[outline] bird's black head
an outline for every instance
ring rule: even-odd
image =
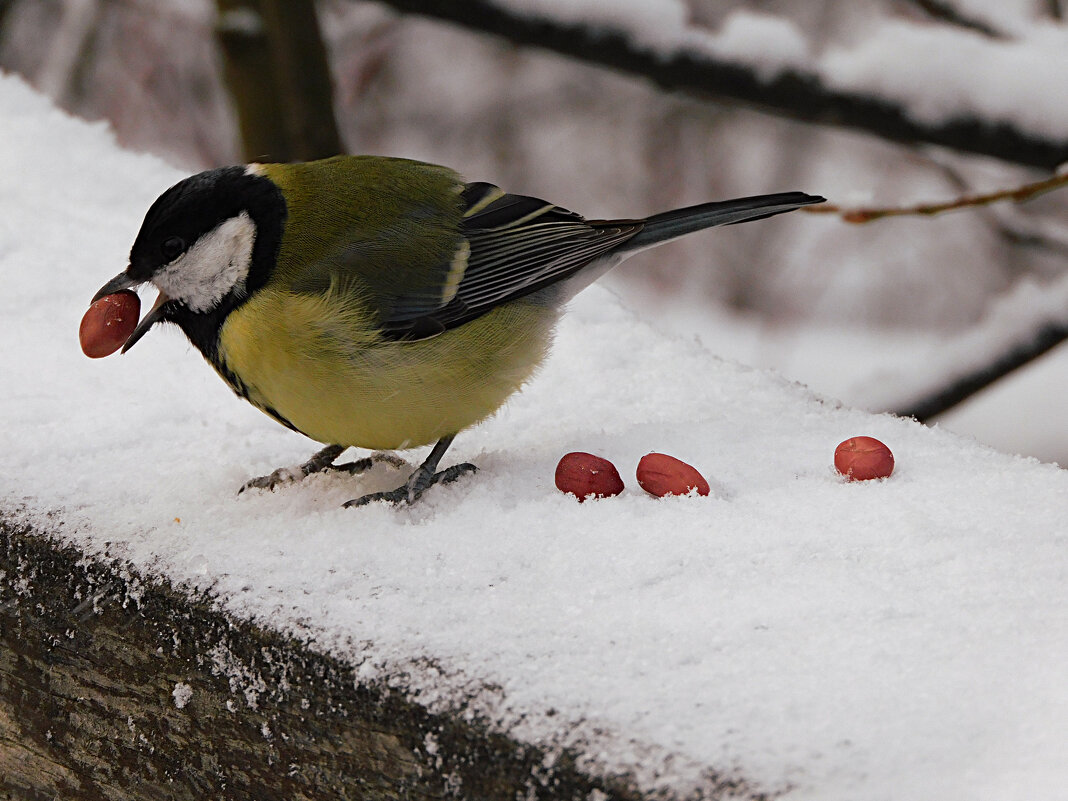
[[[183,180],[163,193],[150,207],[131,250],[129,268],[99,290],[98,297],[150,281],[161,293],[151,312],[140,323],[123,348],[127,350],[156,322],[167,320],[177,323],[206,355],[225,316],[267,281],[276,261],[286,214],[286,204],[278,187],[254,166],[236,166],[207,171]]]

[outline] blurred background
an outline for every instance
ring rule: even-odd
[[[392,5],[349,0],[0,0],[0,69],[17,73],[69,112],[111,125],[124,147],[151,152],[188,171],[256,159],[301,158],[337,151],[405,156],[449,165],[468,177],[548,199],[590,217],[634,217],[706,200],[794,189],[823,195],[843,206],[900,206],[1017,186],[1048,177],[1049,172],[938,147],[898,145],[878,135],[791,121],[771,109],[758,112],[710,95],[699,98],[661,90],[653,82],[464,27],[396,11]],[[957,362],[997,360],[1008,318],[1017,322],[1038,299],[1049,298],[1068,276],[1068,189],[1018,205],[1000,204],[932,217],[906,217],[853,226],[832,215],[792,214],[769,222],[685,241],[632,258],[607,280],[632,309],[659,327],[700,340],[722,357],[777,370],[824,395],[871,409],[903,411],[902,403],[949,381]],[[681,13],[692,28],[718,31],[740,10],[788,21],[807,36],[814,51],[859,40],[886,19],[1026,42],[1028,31],[1064,29],[1060,0],[660,0],[583,1],[575,6]],[[1068,348],[1061,344],[929,420],[1002,449],[1068,465],[1068,431],[1064,399],[1068,386]],[[261,95],[291,92],[289,134],[265,131],[279,115]],[[256,45],[266,23],[287,32],[289,50]],[[293,82],[281,90],[269,79],[265,58],[281,59]],[[509,5],[550,15],[563,4],[511,0]],[[1035,76],[1035,80],[1065,83],[1068,75]]]

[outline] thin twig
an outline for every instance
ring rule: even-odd
[[[814,214],[834,214],[840,216],[843,221],[856,224],[862,224],[889,217],[914,216],[932,216],[952,211],[989,205],[1001,201],[1009,201],[1021,203],[1068,185],[1068,169],[1045,179],[1014,188],[976,195],[963,195],[950,201],[935,203],[923,203],[910,206],[877,208],[869,207],[858,207],[850,208],[833,204],[823,204],[806,207],[802,211]]]
[[[953,407],[1012,372],[1036,359],[1068,339],[1068,324],[1057,321],[1040,322],[1028,337],[1011,345],[984,364],[964,374],[949,379],[945,385],[894,410],[895,414],[925,422]],[[951,211],[986,206],[1003,201],[1021,203],[1068,185],[1068,170],[1062,170],[1050,177],[1014,188],[982,194],[965,194],[948,202],[916,204],[912,206],[884,208],[846,208],[830,204],[808,207],[803,210],[814,213],[839,215],[843,221],[860,224],[889,217],[916,216],[931,216]],[[998,227],[1003,237],[1013,232],[1006,228]],[[1022,234],[1018,244],[1036,244],[1031,241],[1023,241]],[[1042,241],[1043,246],[1052,247],[1049,243]]]
[[[1010,247],[1040,250],[1064,258],[1068,258],[1068,239],[1055,237],[1042,230],[1032,221],[1023,222],[1024,218],[1012,209],[1006,214],[1000,213],[992,207],[986,211],[985,219],[989,221],[993,231]],[[968,193],[971,188],[965,178],[956,167],[937,158],[929,155],[930,160],[955,187],[960,194]],[[1018,273],[1020,266],[1015,259],[1009,259],[1014,273]]]

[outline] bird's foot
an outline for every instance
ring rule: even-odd
[[[433,473],[433,468],[428,469],[425,464],[416,470],[405,484],[392,491],[371,493],[344,503],[345,508],[362,506],[377,501],[386,501],[393,504],[413,503],[431,486],[437,483],[450,483],[464,474],[476,472],[478,467],[470,463],[461,463]]]
[[[336,471],[354,474],[366,471],[376,463],[385,462],[397,468],[403,467],[408,463],[394,454],[386,452],[375,452],[371,456],[341,464],[332,464],[334,460],[345,450],[345,446],[332,445],[324,448],[303,464],[276,469],[271,474],[254,478],[246,482],[239,490],[239,494],[250,489],[268,489],[273,491],[276,487],[301,480],[315,473]]]

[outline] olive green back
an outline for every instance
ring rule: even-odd
[[[288,217],[276,271],[270,282],[280,281],[297,293],[319,294],[332,290],[358,295],[373,314],[388,315],[398,295],[437,291],[446,277],[462,239],[460,233],[463,181],[455,172],[442,167],[404,159],[362,156],[344,156],[310,163],[260,165],[259,169],[280,187],[287,201]]]

